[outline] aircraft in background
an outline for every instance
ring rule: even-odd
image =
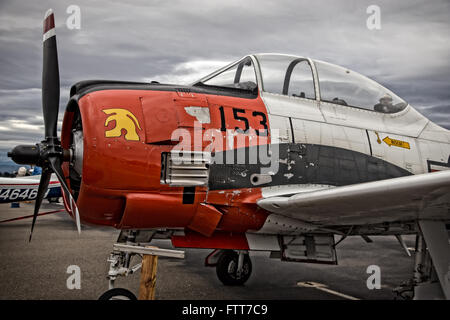
[[[395,235],[406,250],[402,235],[417,235],[414,276],[406,289],[416,298],[450,298],[450,249],[448,239],[450,216],[450,132],[427,119],[401,98],[379,84],[353,71],[332,64],[293,55],[265,54],[249,55],[187,86],[162,84],[96,80],[79,82],[71,88],[60,139],[56,132],[60,89],[54,20],[50,9],[44,19],[43,109],[46,139],[39,144],[17,146],[8,154],[16,163],[39,165],[43,170],[37,195],[32,229],[52,173],[56,174],[64,191],[66,209],[75,219],[79,231],[81,222],[122,229],[119,241],[142,243],[161,238],[171,239],[174,247],[214,249],[206,260],[206,265],[215,266],[219,278],[225,285],[242,285],[250,276],[252,267],[248,251],[269,251],[272,257],[287,261],[337,264],[336,247],[348,236],[358,235],[369,241],[369,236]],[[129,257],[120,255],[115,261],[119,267],[129,269]],[[335,235],[342,237],[336,244]]]
[[[0,203],[6,203],[35,200],[37,196],[39,184],[41,177],[40,175],[33,175],[31,176],[24,176],[13,178],[0,177]],[[50,201],[58,198],[62,196],[60,183],[56,175],[52,174],[48,187],[43,196],[44,199],[48,199]]]

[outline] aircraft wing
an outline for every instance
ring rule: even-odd
[[[308,192],[294,194],[290,193],[260,199],[257,203],[261,208],[280,215],[320,225],[353,225],[424,219],[450,219],[450,170],[428,173],[384,180],[330,188]]]

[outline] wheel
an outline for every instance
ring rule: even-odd
[[[240,275],[237,275],[238,259],[239,255],[235,252],[231,250],[226,250],[221,256],[218,260],[216,268],[216,273],[220,281],[225,285],[232,286],[237,286],[242,285],[249,279],[252,270],[252,266],[250,258],[248,254],[244,254],[244,258],[242,271]]]
[[[130,291],[126,289],[122,288],[115,288],[107,291],[100,296],[98,300],[137,300],[137,297]]]

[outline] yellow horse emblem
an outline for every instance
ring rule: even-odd
[[[126,132],[124,139],[131,141],[141,141],[137,133],[136,127],[140,130],[142,130],[136,117],[129,111],[125,109],[113,108],[111,109],[106,109],[102,110],[105,114],[109,115],[104,123],[106,128],[111,121],[115,121],[116,123],[114,128],[105,132],[105,137],[121,137],[123,128]]]

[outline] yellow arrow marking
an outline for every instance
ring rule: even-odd
[[[383,140],[387,145],[392,146],[408,149],[410,149],[410,144],[407,142],[390,138],[387,135]]]
[[[377,135],[377,140],[378,144],[381,144],[381,140],[379,136],[378,132],[375,131],[376,137]]]

